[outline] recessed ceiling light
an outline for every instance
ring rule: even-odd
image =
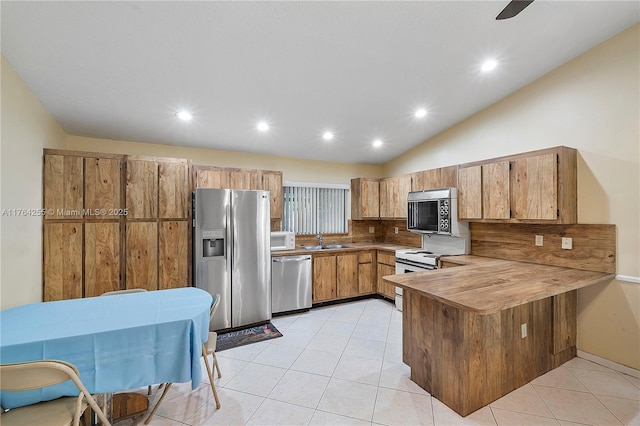
[[[372,142],[373,147],[378,147],[382,146],[383,142],[381,141],[383,140],[377,139]]]
[[[497,64],[497,61],[495,60],[486,60],[488,61],[484,62],[481,68],[482,71],[485,72],[490,71],[496,68]]]
[[[422,118],[426,116],[427,114],[427,113],[426,109],[422,108],[420,108],[415,111],[414,116],[417,118]]]
[[[257,129],[260,131],[264,132],[268,130],[270,126],[269,125],[267,122],[262,121],[257,124]]]
[[[181,111],[180,111],[175,114],[178,118],[184,121],[188,121],[192,119],[193,117],[193,115],[187,111],[183,111],[185,110]]]
[[[329,131],[325,131],[323,135],[323,139],[328,141],[333,139],[334,137],[333,133]]]

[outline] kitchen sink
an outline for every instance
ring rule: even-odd
[[[329,244],[331,245],[327,245],[319,246],[321,245],[309,246],[302,246],[303,249],[310,250],[320,250],[335,249],[350,248],[351,246],[344,245],[340,244]]]

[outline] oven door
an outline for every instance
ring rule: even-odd
[[[395,269],[395,274],[402,274],[416,272],[420,272],[437,269],[435,265],[424,264],[420,263],[412,262],[404,259],[400,259],[396,258]],[[395,295],[395,301],[396,309],[402,311],[402,288],[396,286]]]

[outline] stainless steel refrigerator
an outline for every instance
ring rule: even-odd
[[[194,194],[194,225],[193,240],[194,278],[195,286],[205,290],[213,295],[221,294],[221,301],[217,311],[210,325],[210,330],[219,330],[268,321],[271,317],[270,203],[269,191],[265,191],[198,188]]]

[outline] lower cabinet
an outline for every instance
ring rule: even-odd
[[[375,292],[375,270],[374,251],[368,250],[360,252],[355,251],[339,253],[319,253],[313,255],[313,303],[357,296],[361,294],[369,294]]]
[[[377,267],[377,292],[382,295],[391,299],[395,299],[395,287],[384,282],[382,277],[395,274],[395,253],[391,251],[378,250]]]

